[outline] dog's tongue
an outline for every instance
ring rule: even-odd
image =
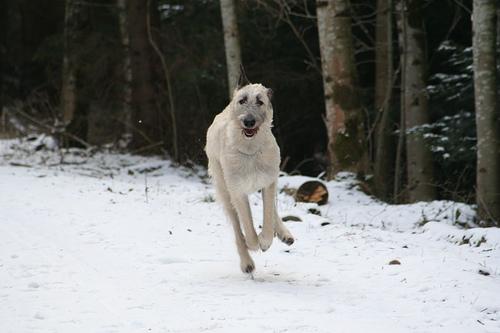
[[[244,127],[243,131],[246,137],[253,137],[256,133],[258,129],[258,128],[249,129],[245,128]]]

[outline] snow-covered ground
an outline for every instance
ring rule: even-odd
[[[500,229],[460,228],[472,225],[473,211],[468,205],[450,202],[421,203],[410,205],[386,205],[360,192],[349,175],[340,175],[338,180],[327,183],[331,198],[327,205],[297,204],[283,190],[279,195],[279,211],[282,216],[292,214],[302,218],[303,222],[286,222],[297,240],[290,248],[276,240],[266,253],[253,253],[257,268],[253,278],[241,273],[230,227],[213,198],[213,189],[201,175],[203,171],[172,167],[168,161],[126,155],[73,153],[65,156],[24,147],[25,151],[13,148],[14,141],[1,141],[0,146],[0,333],[43,332],[300,332],[500,332]],[[279,189],[296,187],[309,178],[282,176],[279,181]],[[256,225],[261,224],[260,194],[253,194],[251,200]],[[319,209],[321,216],[308,213],[309,208]],[[401,264],[388,265],[395,259]]]

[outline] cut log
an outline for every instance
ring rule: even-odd
[[[307,181],[301,185],[298,189],[295,194],[295,201],[300,202],[316,203],[319,205],[325,205],[328,201],[328,191],[326,187],[322,182],[316,181]]]

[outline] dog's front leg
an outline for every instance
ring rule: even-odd
[[[234,232],[237,249],[240,259],[240,264],[241,270],[245,273],[252,273],[255,268],[255,265],[248,251],[244,236],[241,229],[240,222],[238,218],[237,213],[232,202],[224,180],[222,168],[218,162],[213,160],[209,160],[209,169],[212,175],[218,199],[222,204],[227,216],[231,222]]]
[[[262,251],[266,251],[271,245],[274,237],[275,228],[274,230],[274,216],[276,209],[276,183],[273,183],[267,187],[263,189],[263,227],[261,232],[258,237],[259,239],[259,244]]]
[[[250,207],[247,195],[245,194],[236,194],[233,196],[232,194],[232,202],[236,210],[244,231],[246,244],[248,249],[256,252],[259,248],[259,244],[256,232],[254,226]]]
[[[245,273],[251,273],[255,270],[255,265],[248,251],[247,246],[245,242],[245,238],[242,232],[238,218],[237,213],[228,200],[224,202],[226,213],[231,221],[235,237],[236,244],[238,253],[240,258],[240,264],[241,270]]]

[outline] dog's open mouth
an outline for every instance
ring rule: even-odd
[[[246,137],[250,138],[254,136],[257,132],[258,131],[258,127],[254,127],[256,128],[243,128],[243,132]]]

